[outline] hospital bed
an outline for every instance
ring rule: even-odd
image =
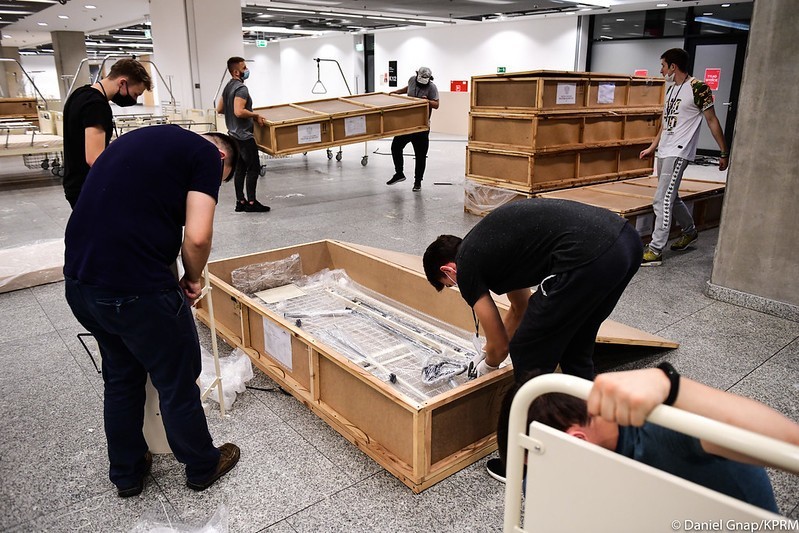
[[[799,531],[799,521],[786,518],[674,476],[535,422],[526,429],[529,406],[537,396],[552,392],[561,392],[585,399],[591,390],[591,382],[569,375],[552,374],[537,377],[525,384],[514,398],[510,412],[504,522],[504,532],[509,533],[535,532],[648,533],[683,531]],[[786,470],[799,474],[799,447],[795,446],[667,406],[659,406],[649,415],[649,421],[701,439],[709,440]],[[522,496],[525,454],[527,458],[526,496]]]

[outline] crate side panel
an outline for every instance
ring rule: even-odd
[[[473,79],[474,103],[476,108],[522,108],[535,109],[537,105],[537,91],[539,80],[532,78],[522,78],[516,79],[505,78],[501,79]]]
[[[322,355],[319,362],[319,375],[320,401],[328,409],[342,416],[370,439],[376,441],[407,465],[411,465],[413,460],[413,436],[414,432],[413,413],[373,388],[370,384],[358,378]]]

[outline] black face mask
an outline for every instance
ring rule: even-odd
[[[112,102],[121,107],[127,107],[131,106],[136,105],[137,99],[132,97],[129,92],[129,88],[127,89],[128,95],[122,95],[121,90],[114,95],[111,100]]]

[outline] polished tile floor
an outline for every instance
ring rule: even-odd
[[[480,532],[501,530],[504,488],[485,473],[483,459],[417,496],[292,398],[281,394],[270,380],[258,372],[250,385],[260,388],[244,391],[224,419],[213,409],[207,418],[216,443],[235,441],[242,449],[242,461],[226,478],[202,494],[187,489],[181,468],[171,456],[157,455],[143,495],[122,501],[108,480],[101,405],[102,381],[75,336],[81,330],[63,299],[63,282],[0,294],[0,361],[3,368],[0,401],[0,531],[128,531],[147,519],[196,526],[204,524],[224,505],[230,532]],[[267,161],[268,172],[259,182],[259,199],[274,209],[268,214],[233,213],[233,184],[224,184],[216,219],[212,260],[330,237],[419,255],[439,233],[463,234],[480,219],[463,212],[464,140],[435,134],[432,144],[422,192],[411,193],[412,180],[390,187],[384,183],[392,174],[388,140],[345,147],[342,161],[328,160],[323,151]],[[639,270],[611,318],[682,343],[674,351],[603,349],[596,355],[599,369],[647,367],[668,359],[681,373],[712,385],[760,399],[799,421],[799,323],[708,299],[703,292],[710,273],[718,230],[701,234],[697,247],[682,253],[666,252],[664,267]],[[0,191],[0,248],[61,237],[70,211],[58,185],[45,178],[38,187]],[[770,471],[782,513],[799,518],[799,478]],[[686,176],[723,179],[713,167],[691,167]],[[209,332],[200,326],[204,346],[210,346]],[[4,162],[3,173],[16,172]],[[360,165],[365,152],[369,165]]]

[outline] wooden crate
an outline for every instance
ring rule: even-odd
[[[30,122],[35,126],[38,126],[38,118],[37,99],[30,97],[0,97],[0,119],[16,120]]]
[[[429,126],[429,108],[426,100],[382,93],[367,94],[257,108],[253,111],[266,117],[266,124],[262,126],[255,124],[254,136],[259,149],[271,155],[285,155],[327,148],[401,134],[427,130]]]
[[[494,150],[467,146],[466,177],[493,186],[531,193],[548,191],[616,180],[623,178],[650,175],[653,167],[653,158],[642,160],[638,158],[639,154],[649,143],[642,144],[619,144],[611,147],[534,153],[505,150]]]
[[[243,348],[257,367],[414,491],[419,492],[495,450],[495,434],[500,402],[512,380],[512,370],[507,368],[471,381],[420,404],[411,403],[392,386],[376,377],[295,325],[231,286],[231,270],[245,265],[285,258],[295,253],[300,254],[303,272],[309,275],[325,268],[342,269],[357,283],[450,325],[469,330],[474,328],[471,311],[455,290],[438,293],[428,283],[423,273],[365,252],[347,243],[322,241],[217,261],[209,263],[210,281],[213,288],[214,316],[217,330],[231,345]],[[291,365],[286,365],[265,349],[264,332],[266,327],[277,327],[291,338]],[[197,317],[208,323],[207,309],[201,302]]]
[[[634,225],[645,242],[650,241],[654,223],[654,215],[652,211],[652,202],[657,186],[657,176],[650,176],[572,189],[543,193],[536,196],[543,197],[569,199],[609,209],[628,219]],[[682,178],[679,190],[679,195],[692,213],[697,229],[701,230],[719,226],[725,187],[724,183]],[[676,236],[680,230],[675,224],[671,232],[672,236]]]
[[[602,73],[549,71],[532,71],[472,77],[472,96],[471,107],[473,111],[495,111],[508,110],[522,112],[578,110],[626,107],[662,107],[665,93],[665,80],[661,78],[646,78]]]
[[[631,110],[620,108],[612,110],[588,111],[581,113],[504,113],[470,112],[469,147],[538,153],[552,151],[573,150],[579,148],[613,147],[623,144],[651,142],[656,134],[661,115],[661,108],[637,109]]]

